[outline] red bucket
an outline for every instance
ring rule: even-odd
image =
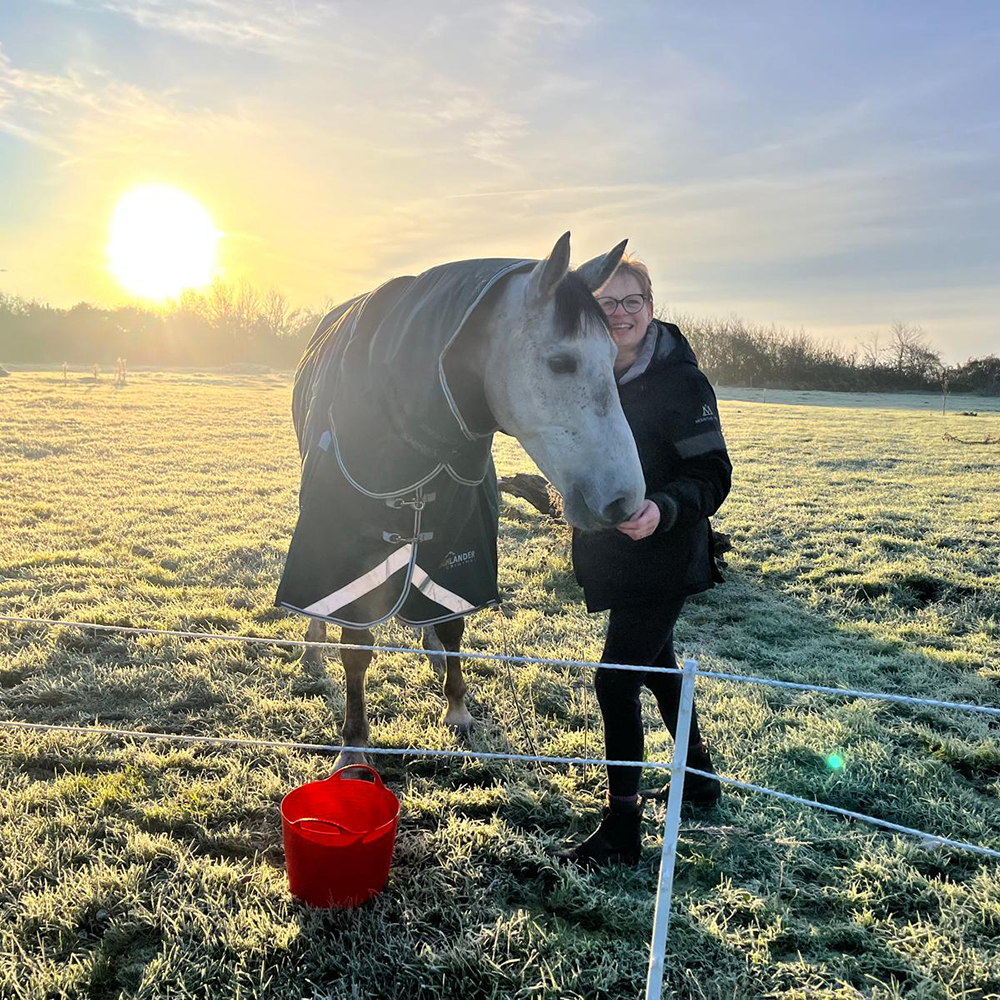
[[[281,808],[283,836],[290,891],[296,897],[315,907],[350,907],[360,905],[381,891],[386,883],[392,857],[400,804],[395,795],[385,787],[376,771],[366,764],[351,764],[340,769],[327,779],[305,784],[294,789],[283,798]],[[352,768],[361,768],[370,772],[375,780],[344,780],[344,773]]]

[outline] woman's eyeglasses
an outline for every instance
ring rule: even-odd
[[[631,294],[622,299],[618,299],[611,297],[601,297],[596,300],[606,315],[610,316],[614,314],[620,303],[628,314],[636,314],[642,309],[647,297],[641,294]]]

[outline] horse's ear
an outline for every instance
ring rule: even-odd
[[[582,280],[591,292],[595,292],[608,281],[620,261],[627,243],[627,239],[621,242],[606,254],[593,258],[576,269],[574,273]]]
[[[529,299],[544,300],[552,295],[557,285],[568,274],[570,258],[570,232],[566,232],[556,242],[549,256],[538,263],[530,274],[529,287]]]

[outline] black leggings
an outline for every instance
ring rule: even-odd
[[[640,693],[643,684],[654,694],[661,715],[671,734],[675,736],[681,686],[681,675],[615,670],[598,667],[595,676],[595,688],[604,723],[606,758],[613,760],[643,760],[644,736],[641,714]],[[672,630],[684,604],[684,598],[651,605],[640,605],[611,611],[602,662],[645,666],[676,667]],[[634,796],[639,789],[640,768],[608,766],[609,795],[618,796]],[[689,746],[701,740],[696,713],[692,716]]]

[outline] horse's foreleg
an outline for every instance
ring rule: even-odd
[[[305,639],[311,642],[325,642],[327,637],[326,623],[321,619],[311,617]],[[305,647],[301,659],[302,667],[317,669],[323,667],[323,654],[321,649],[314,647]]]
[[[365,675],[374,654],[369,650],[357,650],[341,649],[341,658],[346,678],[345,716],[342,732],[343,744],[347,746],[364,747],[368,745],[369,731],[365,700]],[[365,645],[373,645],[373,635],[369,629],[352,629],[344,627],[342,631],[341,642]],[[369,763],[364,753],[359,751],[342,751],[337,758],[335,770],[351,763]]]
[[[447,706],[442,719],[443,724],[459,732],[468,732],[472,727],[474,720],[465,703],[465,697],[467,690],[462,671],[462,661],[458,656],[447,655],[444,688]],[[448,654],[453,654],[459,651],[462,636],[464,632],[464,617],[433,625],[435,633]]]

